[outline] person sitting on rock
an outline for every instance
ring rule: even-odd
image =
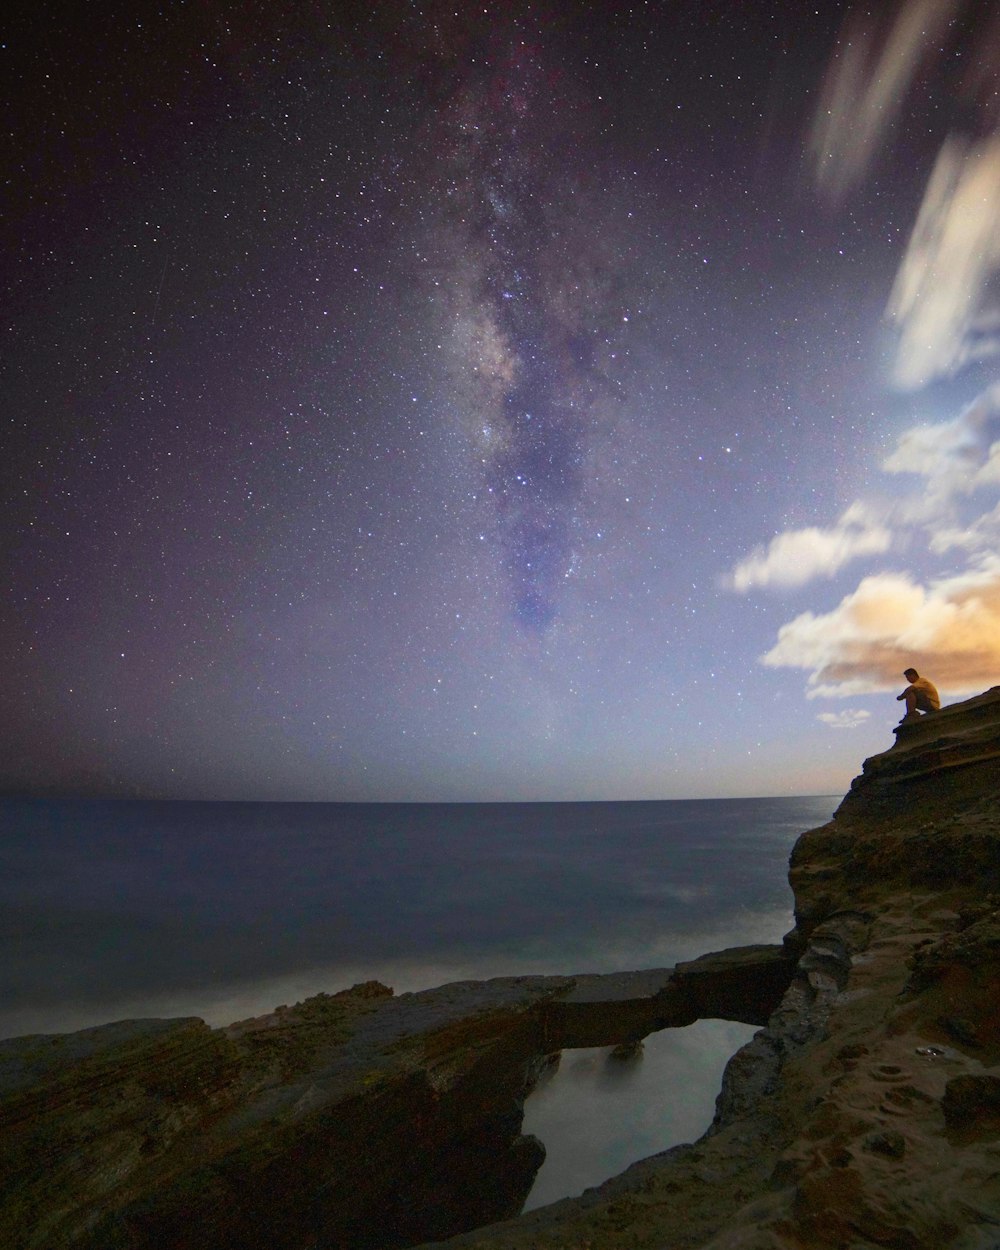
[[[921,677],[915,669],[909,668],[903,672],[910,685],[897,697],[897,701],[905,701],[906,713],[900,723],[920,718],[919,713],[930,713],[940,710],[940,699],[937,689],[928,679]]]

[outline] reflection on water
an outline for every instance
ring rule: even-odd
[[[526,1101],[523,1133],[536,1135],[546,1146],[547,1156],[525,1205],[526,1211],[581,1192],[623,1171],[630,1163],[699,1137],[710,1124],[726,1061],[756,1033],[755,1027],[728,1021],[705,1020],[683,1029],[666,1029],[647,1038],[641,1055],[628,1059],[613,1058],[610,1048],[565,1051],[556,1073],[542,1082]]]

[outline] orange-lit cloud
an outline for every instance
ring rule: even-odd
[[[901,686],[901,672],[910,665],[933,680],[941,690],[954,695],[974,693],[1000,682],[1000,556],[985,556],[976,569],[923,586],[905,574],[885,573],[868,577],[831,612],[819,615],[807,611],[780,629],[777,643],[762,659],[768,667],[792,667],[808,671],[809,696],[848,696],[876,692]]]

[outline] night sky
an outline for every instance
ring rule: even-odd
[[[1000,683],[1000,4],[937,0],[861,5],[676,0],[658,3],[139,3],[42,4],[7,28],[1,54],[6,87],[2,277],[4,476],[0,788],[12,792],[309,800],[627,799],[838,792],[868,755],[890,746],[908,663],[933,678],[948,701]]]

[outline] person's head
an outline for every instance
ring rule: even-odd
[[[904,675],[911,683],[919,678],[918,671],[912,668],[904,669]]]

